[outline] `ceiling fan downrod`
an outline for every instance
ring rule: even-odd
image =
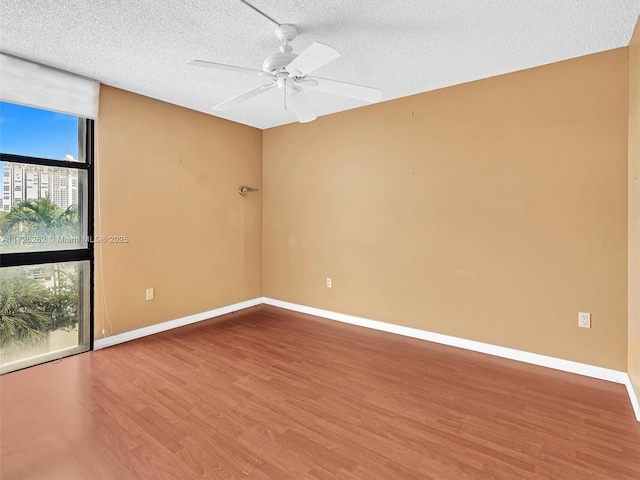
[[[299,55],[292,53],[293,49],[289,43],[296,38],[298,32],[296,26],[285,24],[277,27],[276,30],[276,37],[283,43],[279,46],[278,51],[268,56],[263,63],[263,71],[274,74],[284,71],[287,65]]]

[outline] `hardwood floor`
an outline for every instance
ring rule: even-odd
[[[28,479],[298,479],[460,480],[465,479],[640,479],[640,424],[636,422],[624,386],[329,321],[263,306],[126,343],[0,377],[1,480]]]

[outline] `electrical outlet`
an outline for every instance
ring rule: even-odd
[[[327,288],[332,288],[332,278],[328,277],[326,279],[326,284]]]
[[[591,328],[590,321],[590,313],[583,312],[579,312],[579,324],[578,322],[579,327],[586,328]]]
[[[146,291],[146,300],[153,300],[154,298],[154,288],[147,288]]]

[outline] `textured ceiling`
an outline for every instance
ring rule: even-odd
[[[295,54],[318,40],[340,51],[343,56],[314,73],[318,76],[380,88],[387,100],[628,45],[640,10],[639,0],[253,0],[252,4],[279,22],[296,24],[301,34],[293,43]],[[187,66],[188,60],[199,59],[260,69],[265,57],[277,50],[278,42],[273,33],[275,25],[237,0],[1,0],[0,5],[0,51],[96,79],[100,82],[210,114],[210,107],[265,81],[238,73]],[[261,129],[296,121],[291,111],[283,111],[281,93],[274,89],[231,110],[216,115]],[[361,106],[361,102],[314,91],[307,92],[318,116]]]

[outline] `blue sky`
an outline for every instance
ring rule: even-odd
[[[78,158],[78,128],[77,117],[49,111],[32,108],[0,101],[0,151],[4,153],[10,153],[36,157],[63,160],[68,153]]]

